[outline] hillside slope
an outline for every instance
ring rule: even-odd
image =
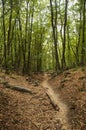
[[[46,74],[45,75],[41,74],[37,74],[27,77],[29,76],[22,76],[15,74],[6,75],[5,73],[0,73],[0,130],[86,130],[86,79],[86,68],[82,69],[80,68],[78,69],[72,69],[64,72],[58,75],[50,76]],[[30,89],[32,92],[32,94],[18,91],[10,89],[11,88],[5,88],[4,84],[1,82],[6,81],[11,85],[16,86],[25,87],[26,89]],[[51,102],[51,96],[59,109],[56,110]],[[70,129],[67,128],[70,126]],[[47,75],[46,77],[44,76]]]
[[[73,69],[66,71],[65,72],[60,74],[57,76],[53,76],[51,75],[52,78],[49,80],[49,84],[50,83],[52,87],[56,94],[57,93],[59,92],[60,96],[60,98],[66,103],[69,108],[69,114],[68,112],[69,121],[73,130],[86,130],[86,68],[81,69],[81,68],[77,69]]]
[[[29,89],[34,93],[31,94],[27,93],[14,90],[13,90],[9,88],[5,88],[4,84],[1,83],[0,86],[0,130],[54,130],[54,129],[58,130],[62,130],[60,121],[59,120],[55,118],[56,112],[56,110],[55,110],[50,102],[50,100],[45,91],[40,84],[38,86],[38,82],[39,80],[39,84],[43,79],[43,76],[38,74],[31,76],[33,77],[28,77],[17,75],[7,75],[3,73],[0,73],[0,82],[5,80],[10,84],[16,86],[22,86]]]

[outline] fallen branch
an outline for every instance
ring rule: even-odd
[[[32,91],[26,88],[19,86],[15,86],[7,83],[7,84],[4,85],[5,87],[10,89],[22,92],[24,92],[32,94]]]
[[[52,105],[55,110],[59,111],[59,108],[56,102],[53,97],[49,92],[50,91],[46,91],[46,93],[49,98]]]

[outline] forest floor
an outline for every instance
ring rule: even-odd
[[[0,72],[0,130],[86,130],[86,79],[86,68],[82,69],[81,68],[77,69],[72,69],[64,72],[58,75],[52,74],[51,75],[45,74],[33,74],[30,76],[22,76],[15,74],[10,74],[8,75],[2,72]],[[10,89],[5,87],[4,81],[14,86],[18,86],[23,87],[32,91],[32,94],[30,93],[23,92]],[[54,107],[52,102],[52,101],[54,102]]]
[[[52,87],[53,90],[56,94],[59,93],[59,95],[62,101],[66,104],[68,109],[67,114],[68,120],[72,130],[86,130],[86,68],[80,68],[76,69],[73,69],[66,71],[62,73],[57,76],[53,75],[49,82]]]

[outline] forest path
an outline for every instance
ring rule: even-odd
[[[70,130],[70,126],[68,120],[68,115],[67,117],[68,113],[68,107],[61,99],[59,95],[59,92],[54,92],[54,90],[53,90],[51,85],[48,83],[48,79],[49,79],[47,75],[46,73],[44,77],[45,77],[45,79],[42,83],[42,85],[44,88],[46,92],[49,96],[49,98],[50,96],[56,106],[58,107],[55,117],[56,119],[60,120],[60,122],[62,125],[62,130]]]

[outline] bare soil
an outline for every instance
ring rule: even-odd
[[[71,129],[69,124],[67,114],[68,116],[68,108],[66,104],[66,103],[63,102],[60,97],[58,91],[57,93],[53,90],[51,85],[49,84],[47,80],[45,80],[42,84],[44,88],[45,88],[47,93],[51,99],[57,109],[57,112],[55,116],[56,119],[60,120],[61,126],[62,124],[62,129],[65,130],[70,130]],[[47,79],[47,78],[45,75],[46,79]]]

